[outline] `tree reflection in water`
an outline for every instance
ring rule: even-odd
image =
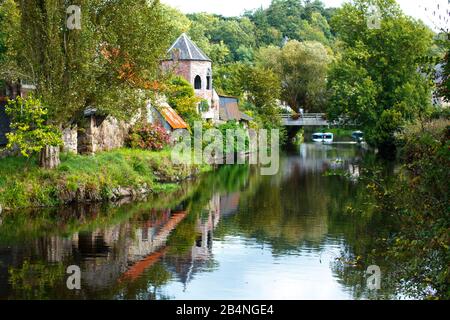
[[[376,296],[366,290],[364,273],[367,263],[383,266],[382,261],[367,261],[377,238],[385,232],[383,221],[368,210],[365,215],[352,215],[349,207],[364,208],[364,196],[356,181],[339,176],[325,175],[328,170],[342,170],[354,177],[358,175],[361,163],[371,158],[353,146],[327,146],[304,144],[297,153],[283,156],[280,173],[275,176],[260,176],[258,167],[245,165],[225,166],[203,178],[185,184],[174,194],[152,198],[140,203],[91,205],[31,212],[21,212],[5,217],[0,229],[0,298],[119,299],[170,299],[189,291],[189,285],[207,274],[239,272],[239,266],[234,270],[222,270],[221,257],[214,246],[224,246],[232,239],[240,239],[251,246],[260,246],[282,262],[286,257],[311,256],[318,265],[329,263],[338,284],[353,298],[380,298],[392,296],[388,287]],[[67,290],[65,268],[74,264],[82,268],[82,289],[78,291]],[[38,282],[30,281],[30,276],[40,278]],[[216,291],[224,284],[214,284]],[[329,259],[322,261],[326,255]]]

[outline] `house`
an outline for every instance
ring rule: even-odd
[[[219,112],[220,120],[224,122],[231,121],[236,121],[244,125],[244,126],[248,126],[249,122],[254,119],[239,110],[239,101],[237,97],[225,96],[219,96],[219,105],[220,107]]]
[[[210,120],[215,123],[219,121],[219,97],[213,87],[212,61],[184,32],[172,45],[167,52],[167,57],[162,62],[162,69],[166,71],[171,71],[184,78],[193,86],[196,96],[206,102],[206,106],[200,102],[198,111],[204,120]]]

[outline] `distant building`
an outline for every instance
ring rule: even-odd
[[[223,96],[219,96],[220,105],[219,116],[220,120],[225,122],[229,121],[233,121],[233,120],[245,125],[249,125],[247,124],[254,119],[239,110],[239,100],[237,97]]]
[[[199,104],[199,112],[203,119],[209,119],[215,122],[219,121],[219,98],[213,87],[213,81],[212,62],[210,58],[199,48],[195,44],[184,32],[172,45],[167,52],[167,58],[162,61],[163,70],[169,70],[186,79],[194,88],[196,96],[206,101],[207,105],[205,109],[203,104]]]

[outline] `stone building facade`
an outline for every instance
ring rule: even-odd
[[[63,143],[63,151],[77,154],[93,154],[97,152],[113,150],[124,146],[129,131],[134,122],[128,122],[117,120],[116,118],[109,116],[100,116],[93,114],[91,114],[86,116],[84,120],[80,123],[64,129],[62,133]]]
[[[203,119],[210,119],[214,122],[219,122],[219,98],[213,87],[213,82],[212,63],[211,59],[206,56],[184,32],[173,44],[167,52],[168,58],[162,61],[162,69],[166,71],[170,71],[184,78],[194,87],[195,95],[208,103],[206,109],[199,103],[199,113],[201,113]]]

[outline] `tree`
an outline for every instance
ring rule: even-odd
[[[197,109],[200,99],[195,96],[194,90],[191,84],[181,76],[175,76],[170,78],[167,85],[164,90],[164,94],[167,96],[168,102],[180,115],[184,119],[188,122],[188,123],[192,128],[195,121],[202,121]]]
[[[340,59],[334,63],[330,73],[328,85],[330,92],[329,114],[332,119],[347,119],[360,125],[365,129],[368,142],[378,147],[385,156],[393,155],[394,143],[394,134],[400,130],[404,124],[426,113],[431,103],[431,93],[432,81],[425,73],[425,66],[422,58],[429,54],[432,43],[432,32],[422,23],[404,15],[394,0],[357,0],[343,5],[332,19],[332,24],[340,41]],[[366,19],[373,4],[377,5],[381,12],[381,28],[369,28]]]
[[[12,132],[6,134],[8,141],[7,148],[13,150],[17,147],[23,156],[28,158],[34,154],[42,151],[39,163],[41,167],[52,169],[59,165],[59,146],[62,145],[61,134],[57,127],[48,124],[48,111],[39,100],[31,97],[24,99],[18,97],[14,100],[10,100],[5,110],[8,116],[11,120],[11,126]],[[45,158],[43,155],[47,155]]]
[[[318,12],[313,12],[308,20],[302,20],[301,27],[297,33],[297,37],[302,41],[317,41],[322,43],[326,45],[330,45],[333,39],[331,32],[331,29],[325,17],[324,17]]]
[[[242,95],[240,83],[239,74],[243,64],[239,62],[234,62],[236,63],[231,63],[220,65],[215,66],[213,76],[213,81],[215,90],[220,94],[235,96],[240,96]]]
[[[21,70],[25,77],[37,85],[37,92],[48,106],[50,115],[49,120],[58,123],[70,122],[83,114],[86,107],[93,106],[99,111],[119,117],[131,116],[138,107],[137,100],[142,97],[137,89],[144,87],[145,81],[153,80],[158,69],[159,59],[167,46],[165,35],[166,26],[158,1],[78,1],[82,11],[81,30],[67,30],[66,25],[66,2],[58,0],[25,0],[18,3],[20,23],[15,42],[23,44],[23,48],[14,58],[19,61]]]
[[[130,119],[144,103],[149,86],[157,76],[159,69],[159,60],[169,45],[167,37],[169,26],[164,17],[158,0],[125,0],[121,1],[81,0],[75,2],[81,9],[81,30],[69,30],[66,26],[67,17],[66,13],[67,1],[59,0],[31,0],[17,1],[7,0],[1,4],[1,9],[13,12],[18,22],[11,41],[17,49],[11,52],[7,60],[1,67],[2,73],[13,74],[18,78],[33,82],[36,86],[36,94],[49,109],[48,123],[63,126],[76,122],[82,118],[86,108],[95,107],[98,113],[113,116],[120,119]],[[19,66],[19,72],[15,72],[14,66]]]
[[[269,24],[268,17],[266,10],[260,8],[253,11],[249,11],[244,14],[247,17],[254,23],[255,27],[255,38],[257,47],[262,47],[270,45],[280,45],[282,41],[282,35],[281,31],[274,27]]]
[[[167,36],[172,44],[182,33],[187,33],[191,28],[193,23],[188,17],[178,10],[167,5],[161,4],[162,13],[166,19],[169,26],[170,33]]]
[[[20,37],[19,28],[20,30],[20,12],[15,0],[4,0],[0,5],[0,79],[9,83],[15,81],[23,76],[18,65],[21,62],[16,59],[17,53],[21,51],[24,44],[22,41],[17,41]]]
[[[325,99],[326,79],[328,67],[331,59],[325,46],[318,42],[310,41],[300,42],[293,40],[287,43],[283,48],[270,47],[261,49],[258,56],[258,63],[278,73],[282,83],[282,97],[290,106],[294,111],[299,112],[300,107],[310,111],[321,111],[325,105]]]
[[[450,40],[447,44],[448,48],[445,57],[442,62],[443,66],[442,78],[439,84],[438,85],[438,91],[439,95],[443,97],[447,102],[450,102],[450,65],[449,61],[450,55]]]
[[[290,39],[296,39],[296,35],[300,25],[302,21],[302,16],[304,13],[304,8],[302,5],[301,1],[295,0],[273,0],[271,4],[267,10],[267,16],[269,24],[277,29],[281,32],[283,37],[287,37]]]
[[[239,71],[240,84],[242,92],[245,92],[249,103],[254,106],[255,111],[262,121],[263,126],[267,128],[278,128],[280,125],[280,113],[278,101],[281,93],[280,80],[277,75],[272,70],[257,66],[243,65]]]

